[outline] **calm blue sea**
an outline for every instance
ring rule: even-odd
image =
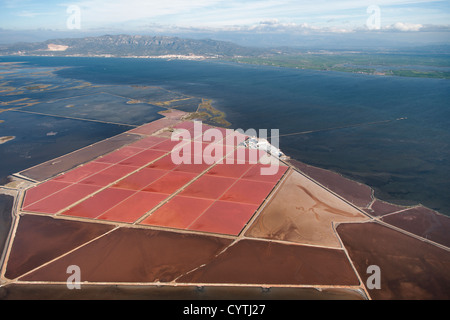
[[[171,61],[148,59],[85,58],[2,57],[1,61],[26,61],[34,65],[49,67],[70,66],[57,72],[61,78],[85,80],[95,84],[155,85],[190,95],[212,99],[215,107],[225,112],[233,128],[280,129],[280,135],[306,131],[318,131],[310,133],[280,137],[280,147],[288,155],[303,162],[336,171],[346,176],[367,184],[375,189],[378,198],[402,204],[423,204],[450,216],[450,81],[437,79],[389,77],[333,72],[324,72],[237,64],[221,62]],[[407,119],[395,121],[398,117]]]

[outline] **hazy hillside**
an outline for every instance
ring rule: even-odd
[[[374,75],[437,78],[450,79],[450,57],[448,46],[426,46],[411,48],[371,51],[319,50],[310,50],[291,47],[265,48],[258,48],[241,46],[231,42],[206,39],[192,39],[163,36],[122,35],[104,35],[95,37],[55,39],[42,42],[28,43],[20,43],[0,46],[0,55],[78,56],[145,57],[155,57],[193,59],[201,59],[216,58],[234,62],[300,69],[361,73]]]
[[[56,39],[35,43],[20,43],[0,48],[0,55],[13,55],[17,54],[26,55],[55,55],[59,56],[76,55],[86,56],[99,55],[110,55],[119,57],[128,56],[182,55],[193,55],[209,57],[217,57],[252,56],[264,53],[264,50],[260,49],[243,47],[230,42],[218,41],[207,39],[203,40],[185,39],[174,37],[155,36],[107,35],[95,37]]]

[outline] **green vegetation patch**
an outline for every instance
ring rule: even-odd
[[[450,72],[436,71],[427,71],[407,70],[393,70],[389,73],[395,76],[410,77],[434,78],[448,79],[450,79]]]
[[[26,89],[29,90],[36,90],[45,89],[51,86],[52,85],[45,84],[47,85],[41,85],[27,86]]]
[[[2,144],[14,139],[15,139],[15,136],[1,136],[0,139],[0,144]]]
[[[228,127],[232,124],[225,119],[227,115],[223,112],[212,107],[212,100],[208,100],[202,99],[202,101],[199,105],[197,111],[190,114],[187,118],[188,120],[197,119],[201,120],[203,122],[216,126],[224,127]]]
[[[281,54],[277,55],[253,57],[244,57],[231,59],[231,61],[250,64],[313,70],[332,71],[384,75],[392,75],[406,77],[416,77],[437,78],[450,79],[450,72],[436,70],[426,67],[439,68],[443,67],[450,68],[450,55],[431,55],[409,54],[363,53],[350,53],[328,52],[325,53],[309,53],[286,55]]]

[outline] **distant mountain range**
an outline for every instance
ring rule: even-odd
[[[448,70],[450,59],[449,46],[431,46],[412,48],[401,48],[388,50],[382,49],[370,51],[322,50],[311,50],[292,47],[270,48],[245,47],[231,42],[206,39],[192,39],[164,36],[122,35],[104,35],[93,37],[54,39],[41,42],[27,43],[23,42],[10,45],[0,46],[0,56],[12,55],[33,56],[111,57],[158,58],[192,60],[217,59],[241,63],[298,69],[360,73],[381,76],[392,76],[415,77],[450,79],[450,74]]]
[[[77,38],[56,39],[33,43],[17,43],[12,45],[0,47],[0,55],[23,55],[68,56],[101,56],[124,57],[130,56],[137,57],[172,56],[182,56],[186,58],[226,58],[240,56],[255,56],[271,52],[269,50],[239,46],[230,42],[212,40],[208,39],[201,40],[187,39],[175,37],[157,36],[121,35],[103,35],[105,36]]]
[[[164,36],[130,35],[107,35],[91,37],[54,39],[41,42],[21,42],[9,45],[0,45],[0,55],[28,55],[51,56],[101,56],[124,57],[141,57],[176,56],[183,58],[201,59],[206,58],[221,58],[230,59],[244,57],[273,57],[304,54],[308,52],[317,53],[336,53],[340,54],[351,52],[343,49],[327,50],[311,49],[296,47],[258,48],[238,45],[232,42],[207,39],[193,39]],[[368,53],[395,53],[442,54],[450,54],[450,45],[440,45],[438,46],[426,46],[411,48],[384,49],[380,48],[376,50],[357,50]]]

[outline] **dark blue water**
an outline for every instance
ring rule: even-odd
[[[128,126],[124,126],[76,120],[10,111],[0,113],[0,120],[4,121],[0,126],[0,136],[14,136],[15,139],[0,145],[0,181],[9,175],[15,173],[70,152],[118,134],[130,129]]]
[[[281,135],[296,132],[319,130],[314,133],[280,137],[280,147],[288,155],[306,163],[333,170],[372,186],[379,198],[401,204],[421,204],[450,215],[450,81],[439,79],[388,77],[332,72],[326,72],[243,65],[217,62],[169,61],[146,59],[66,58],[34,58],[2,58],[16,61],[21,60],[40,66],[71,66],[56,73],[61,77],[88,81],[94,84],[122,84],[156,85],[190,95],[213,99],[215,107],[225,112],[233,128],[279,129]],[[362,125],[345,128],[319,131],[323,129],[336,128],[354,124]],[[394,121],[402,116],[408,119]]]

